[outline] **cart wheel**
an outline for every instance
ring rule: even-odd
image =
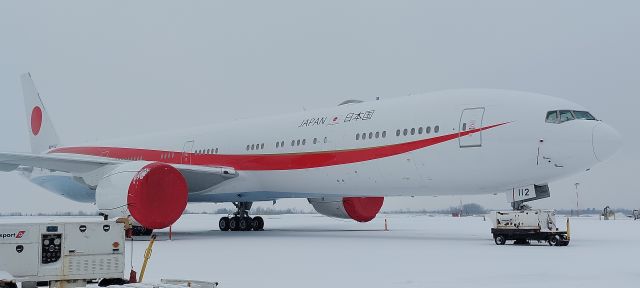
[[[498,236],[495,236],[494,240],[497,246],[498,245],[504,245],[506,243],[506,239],[505,236],[501,235],[496,235]]]
[[[560,240],[558,235],[553,235],[549,238],[548,243],[551,246],[558,246],[558,244]]]

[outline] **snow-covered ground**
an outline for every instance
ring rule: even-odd
[[[169,242],[167,230],[160,231],[145,277],[148,281],[158,281],[162,278],[185,278],[219,282],[221,287],[473,287],[635,287],[640,281],[640,221],[623,220],[601,221],[596,218],[571,218],[572,241],[568,247],[550,247],[545,244],[526,246],[495,246],[490,233],[490,222],[480,217],[457,218],[422,215],[382,215],[366,224],[333,219],[318,215],[299,215],[265,216],[266,231],[254,232],[222,232],[217,230],[218,215],[185,215],[173,228],[173,240]],[[134,241],[134,267],[139,271],[147,241]],[[388,220],[390,231],[384,231],[384,217]],[[564,223],[565,218],[558,216],[558,223]]]

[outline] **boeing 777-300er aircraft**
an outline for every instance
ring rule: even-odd
[[[549,197],[548,183],[586,170],[613,155],[620,146],[621,138],[618,132],[579,105],[562,99],[532,93],[498,90],[454,90],[366,102],[350,100],[331,108],[257,119],[246,120],[82,145],[63,146],[29,74],[23,74],[21,78],[29,126],[31,153],[0,153],[0,170],[7,172],[17,170],[37,185],[75,201],[95,203],[105,217],[132,217],[141,234],[170,226],[179,219],[188,202],[233,202],[238,212],[219,220],[220,230],[261,230],[264,226],[263,218],[248,216],[252,203],[287,198],[306,198],[319,214],[364,222],[372,220],[379,211],[386,196],[407,196],[508,193],[514,202],[533,197]]]

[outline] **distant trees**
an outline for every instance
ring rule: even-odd
[[[482,206],[478,204],[474,203],[470,203],[462,205],[462,214],[465,215],[473,215],[486,214],[487,210]]]
[[[459,213],[463,215],[480,215],[488,213],[487,209],[480,205],[475,203],[469,203],[461,206],[451,207],[447,209],[431,210],[424,209],[418,210],[412,210],[406,209],[402,210],[382,211],[381,214],[443,214],[450,215]]]

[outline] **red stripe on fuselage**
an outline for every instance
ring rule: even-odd
[[[147,161],[156,161],[175,164],[187,164],[203,166],[220,166],[231,167],[237,170],[286,170],[314,168],[356,163],[398,155],[452,140],[471,134],[497,127],[508,123],[502,123],[477,129],[409,142],[382,146],[344,150],[279,154],[259,154],[237,155],[183,153],[183,152],[131,148],[109,147],[65,147],[54,149],[48,153],[61,153],[87,155],[119,159],[141,159]],[[161,156],[171,153],[173,157],[165,159]],[[190,158],[190,164],[182,160]]]

